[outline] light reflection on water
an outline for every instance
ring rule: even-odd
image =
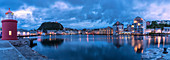
[[[166,36],[140,36],[122,35],[118,36],[108,35],[49,35],[47,36],[38,36],[37,39],[38,37],[37,41],[34,41],[38,44],[33,49],[40,53],[41,54],[46,56],[50,58],[56,59],[67,60],[69,59],[74,60],[76,59],[81,60],[85,59],[86,60],[88,59],[93,60],[95,59],[102,60],[106,59],[111,60],[115,59],[120,60],[132,60],[141,59],[141,53],[143,53],[144,52],[146,48],[161,48],[166,46],[167,47],[169,43],[168,39],[170,39]],[[63,41],[60,40],[63,39]]]

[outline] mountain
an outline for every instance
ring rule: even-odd
[[[43,23],[42,23],[40,27],[39,26],[38,30],[63,30],[63,27],[60,23],[56,22],[45,22]]]

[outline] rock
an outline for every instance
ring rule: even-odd
[[[149,56],[147,55],[142,55],[142,58],[146,59],[147,58],[148,60]]]

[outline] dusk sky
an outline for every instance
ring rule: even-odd
[[[111,26],[117,21],[119,21],[125,24],[126,25],[132,23],[133,19],[137,16],[139,16],[144,19],[147,20],[170,20],[170,0],[0,0],[0,15],[1,17],[5,15],[5,12],[7,12],[9,7],[10,9],[11,7],[11,11],[13,11],[15,16],[17,17],[18,23],[18,28],[27,29],[36,29],[44,22],[57,22],[61,23],[64,27],[77,28],[77,29],[90,28],[101,28],[109,26]],[[0,22],[0,26],[2,25]]]

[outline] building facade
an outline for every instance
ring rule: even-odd
[[[135,34],[145,34],[146,24],[146,22],[140,17],[136,17],[133,22],[134,22],[131,27],[132,27],[131,30],[132,28],[132,33]]]
[[[161,32],[166,33],[170,33],[170,27],[164,27],[164,30]]]
[[[124,28],[123,24],[118,21],[113,25],[113,33],[114,35],[121,34],[122,31],[123,33]]]

